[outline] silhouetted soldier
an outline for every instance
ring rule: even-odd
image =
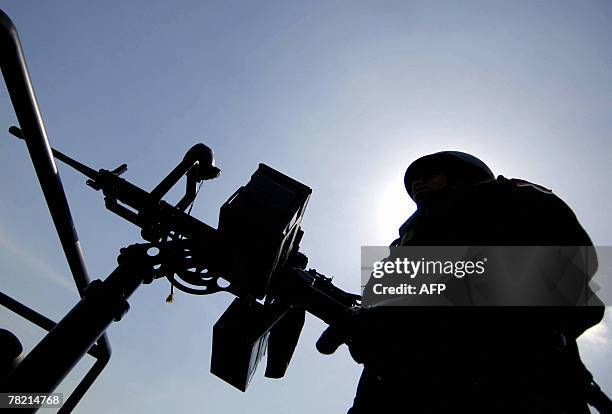
[[[603,318],[604,306],[546,307],[420,307],[375,306],[361,310],[352,327],[330,327],[316,344],[323,353],[332,353],[342,341],[347,341],[354,360],[365,365],[350,414],[403,412],[412,413],[589,413],[586,401],[588,373],[580,361],[576,338]],[[569,207],[548,189],[526,181],[495,176],[481,160],[463,152],[447,151],[422,157],[409,166],[405,175],[406,190],[417,205],[417,210],[400,228],[400,236],[391,246],[593,246],[590,239]],[[364,291],[364,300],[371,293],[367,285]]]

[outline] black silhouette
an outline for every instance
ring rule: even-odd
[[[173,287],[197,296],[227,291],[237,297],[214,326],[211,372],[243,391],[267,348],[266,376],[277,379],[285,375],[308,311],[330,325],[316,345],[321,352],[330,353],[345,342],[356,360],[366,365],[351,413],[412,411],[417,412],[533,412],[538,406],[547,412],[585,412],[587,399],[602,410],[609,402],[580,363],[574,338],[601,319],[602,307],[577,307],[570,309],[530,309],[426,308],[360,307],[361,297],[336,288],[327,277],[312,269],[306,270],[308,259],[299,252],[301,221],[311,192],[310,188],[263,164],[241,188],[222,206],[217,230],[188,214],[202,182],[219,176],[211,149],[203,144],[194,145],[175,168],[150,193],[119,177],[128,167],[97,171],[50,147],[34,94],[15,27],[6,14],[0,11],[1,68],[21,129],[12,126],[10,133],[25,140],[81,298],[58,324],[2,293],[0,304],[50,332],[22,361],[20,342],[10,332],[0,331],[3,356],[0,372],[0,392],[52,392],[86,352],[98,360],[61,407],[60,413],[71,412],[110,359],[110,347],[104,333],[112,321],[119,321],[129,309],[128,298],[140,286],[165,277]],[[417,163],[407,172],[407,189],[420,208],[402,227],[397,244],[528,245],[591,245],[588,238],[567,206],[550,194],[542,196],[532,184],[500,178],[475,185],[494,176],[482,162],[465,154],[443,153]],[[140,228],[144,242],[120,249],[117,268],[104,280],[89,280],[53,156],[88,177],[87,186],[103,193],[106,208]],[[173,206],[162,197],[185,176],[187,183],[185,195]],[[257,235],[258,243],[245,250],[238,250],[245,236]]]
[[[119,177],[128,169],[124,164],[113,170],[95,170],[50,147],[29,77],[16,30],[7,15],[0,11],[1,67],[21,128],[12,127],[8,130],[26,143],[78,288],[82,298],[58,324],[4,294],[0,294],[0,304],[50,332],[20,361],[21,345],[15,336],[3,330],[0,340],[4,352],[0,374],[0,391],[50,393],[87,352],[98,360],[65,402],[60,413],[70,412],[95,380],[110,358],[110,348],[103,333],[113,321],[119,321],[129,309],[128,299],[139,286],[164,277],[176,288],[191,294],[204,295],[222,291],[237,295],[236,299],[214,326],[211,372],[244,392],[264,350],[268,349],[266,376],[277,379],[284,375],[298,340],[307,311],[330,324],[344,323],[357,310],[360,297],[337,289],[328,278],[312,269],[305,271],[308,259],[298,251],[302,233],[300,226],[311,189],[262,163],[247,185],[237,190],[221,208],[218,230],[190,216],[190,209],[202,181],[218,177],[220,171],[214,164],[213,151],[202,143],[193,146],[178,165],[150,193]],[[145,242],[120,249],[117,268],[104,280],[89,281],[66,199],[52,156],[72,167],[89,178],[85,184],[103,193],[106,208],[142,229],[141,234]],[[184,175],[187,182],[185,195],[174,206],[161,199]],[[257,235],[258,243],[241,250],[243,237]]]
[[[348,342],[351,353],[356,361],[365,365],[350,414],[382,412],[447,413],[452,412],[489,413],[588,413],[587,400],[602,412],[610,412],[610,400],[601,392],[580,360],[575,338],[602,319],[604,308],[600,301],[593,306],[546,306],[530,307],[508,306],[475,307],[461,306],[376,306],[371,280],[364,289],[363,303],[375,306],[363,308],[350,325],[329,328],[319,340],[319,350],[330,354],[343,342]],[[462,152],[448,151],[419,158],[406,171],[405,188],[417,204],[417,210],[400,228],[400,236],[391,246],[592,246],[591,241],[568,206],[549,190],[526,181],[496,177],[481,160]]]

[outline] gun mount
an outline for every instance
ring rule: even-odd
[[[120,177],[128,168],[124,164],[112,170],[96,170],[50,147],[15,27],[6,14],[0,11],[0,41],[3,47],[2,70],[21,129],[13,126],[8,130],[26,143],[78,289],[82,299],[57,324],[4,294],[0,294],[0,304],[50,332],[12,371],[0,373],[0,388],[4,391],[51,393],[86,352],[99,359],[66,401],[60,412],[70,412],[93,383],[110,358],[110,347],[104,333],[112,321],[119,321],[129,308],[128,298],[142,285],[164,277],[176,288],[191,294],[204,295],[221,292],[237,296],[213,328],[211,372],[241,390],[246,389],[259,361],[267,348],[266,376],[277,379],[284,375],[300,335],[306,311],[330,324],[349,318],[359,306],[361,297],[343,291],[334,286],[330,279],[313,270],[305,270],[308,259],[298,251],[302,235],[301,222],[312,189],[262,163],[248,183],[236,191],[220,209],[219,224],[217,230],[190,215],[190,208],[203,181],[216,178],[221,171],[215,166],[212,150],[203,144],[194,145],[179,164],[149,193]],[[86,176],[88,186],[103,193],[106,208],[140,228],[144,242],[120,249],[117,268],[104,280],[89,280],[54,157]],[[174,206],[162,199],[184,176],[187,182],[185,193]]]

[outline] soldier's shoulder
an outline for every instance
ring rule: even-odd
[[[548,234],[548,242],[556,241],[563,244],[572,243],[578,245],[591,245],[590,239],[580,224],[571,207],[567,204],[550,189],[544,186],[523,179],[499,177],[495,179],[476,185],[476,203],[481,205],[493,214],[505,217],[509,224],[518,226],[522,224],[533,229],[540,229],[542,233]]]
[[[552,195],[554,191],[542,185],[531,182],[523,179],[516,178],[506,179],[512,186],[512,187],[518,191],[527,191],[531,192],[536,191],[541,194]]]
[[[507,178],[501,175],[494,179],[477,184],[474,188],[474,193],[479,197],[483,197],[509,198],[536,201],[534,200],[561,201],[552,190],[542,185],[518,178]]]
[[[497,211],[507,211],[513,215],[546,216],[550,214],[563,215],[569,218],[574,218],[573,212],[567,204],[550,189],[542,185],[531,182],[524,179],[514,178],[507,178],[500,175],[496,179],[483,182],[474,187],[474,194],[473,202],[490,209]]]

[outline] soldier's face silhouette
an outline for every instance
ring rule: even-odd
[[[446,189],[448,185],[448,177],[443,173],[439,171],[432,171],[434,172],[424,173],[417,177],[412,184],[412,191],[414,199],[417,203],[427,200],[432,195]]]

